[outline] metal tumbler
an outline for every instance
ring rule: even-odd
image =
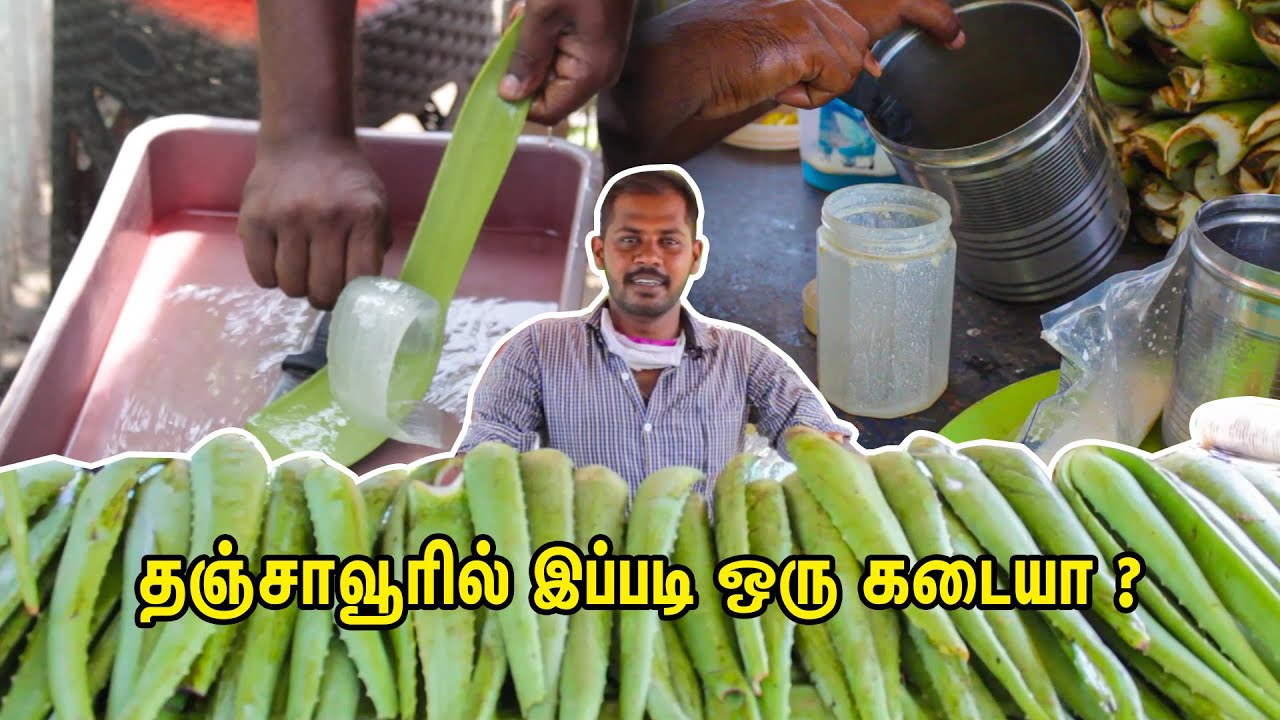
[[[1092,82],[1087,41],[1070,6],[1060,0],[982,0],[957,5],[968,42],[962,50],[947,50],[917,30],[902,31],[881,41],[875,49],[884,71],[880,81],[896,112],[909,115],[908,131],[890,136],[873,121],[871,130],[905,181],[943,196],[954,212],[958,280],[986,297],[1012,302],[1035,302],[1057,298],[1083,289],[1114,257],[1129,227],[1130,207],[1119,164],[1111,147],[1102,105]]]
[[[1204,204],[1184,231],[1188,264],[1179,335],[1176,342],[1172,384],[1162,419],[1162,437],[1167,446],[1189,440],[1190,415],[1204,402],[1238,396],[1280,397],[1280,195],[1246,194],[1217,199]]]

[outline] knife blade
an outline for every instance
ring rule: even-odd
[[[269,399],[268,403],[272,402],[299,386],[305,380],[316,373],[327,364],[327,345],[330,317],[330,312],[322,315],[309,347],[304,352],[288,354],[281,363],[282,374]]]

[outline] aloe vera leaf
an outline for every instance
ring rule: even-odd
[[[1235,174],[1235,180],[1236,186],[1241,193],[1263,193],[1267,192],[1267,185],[1243,166],[1236,169]]]
[[[1156,121],[1155,117],[1151,116],[1144,108],[1126,107],[1113,105],[1107,108],[1108,122],[1113,125],[1116,134],[1112,139],[1115,144],[1122,144],[1130,135],[1143,127]]]
[[[1102,9],[1101,21],[1105,32],[1108,46],[1117,52],[1126,55],[1131,54],[1133,50],[1127,42],[1136,35],[1146,30],[1133,0],[1114,0],[1105,5]]]
[[[699,471],[674,465],[651,473],[642,481],[633,498],[624,541],[626,555],[673,555],[685,506],[696,483],[703,478]],[[618,621],[618,653],[628,661],[621,663],[618,693],[621,717],[625,720],[640,720],[644,716],[651,678],[654,646],[659,636],[657,623],[662,622],[656,611],[621,612]]]
[[[1185,193],[1182,198],[1179,204],[1176,212],[1177,220],[1176,232],[1181,234],[1193,220],[1200,207],[1204,204],[1204,200],[1198,197],[1193,193]]]
[[[531,548],[541,548],[557,542],[575,542],[574,463],[566,454],[552,448],[540,448],[523,453],[519,459],[521,481],[524,485],[527,508]],[[550,614],[538,617],[538,627],[545,681],[544,700],[529,709],[530,720],[555,720],[560,682],[568,633],[569,615]]]
[[[1253,15],[1251,26],[1251,32],[1254,40],[1262,53],[1272,65],[1280,67],[1280,22],[1275,18],[1265,14],[1259,14],[1254,8],[1263,3],[1258,3],[1248,8]],[[1271,6],[1270,13],[1280,11],[1280,3],[1266,3]]]
[[[1274,621],[1280,614],[1280,593],[1269,585],[1263,572],[1251,565],[1247,557],[1236,550],[1226,535],[1216,527],[1183,489],[1184,485],[1171,473],[1160,469],[1139,454],[1102,446],[1098,451],[1125,468],[1177,532],[1229,612],[1237,618],[1237,623],[1244,629],[1273,675],[1280,673],[1280,634]]]
[[[10,542],[9,554],[13,557],[16,577],[24,609],[30,616],[38,615],[40,608],[40,599],[37,586],[37,571],[31,561],[28,532],[27,514],[19,483],[17,470],[10,470],[0,474],[0,498],[3,502],[3,524],[7,531]]]
[[[123,541],[125,572],[120,586],[121,612],[126,618],[135,618],[139,600],[133,591],[136,579],[143,570],[143,559],[149,555],[182,554],[187,549],[170,547],[167,541],[171,534],[181,534],[184,540],[189,540],[185,531],[190,525],[190,501],[189,468],[185,461],[170,460],[162,471],[146,480],[136,492],[136,502]],[[117,719],[132,692],[137,673],[146,660],[146,652],[160,632],[156,628],[144,629],[132,621],[120,625],[120,637],[113,662],[109,688],[107,717]],[[175,528],[167,523],[180,523],[184,532],[174,533]]]
[[[1122,176],[1123,182],[1128,192],[1133,193],[1138,192],[1145,174],[1143,167],[1139,164],[1128,160],[1122,160]]]
[[[515,151],[531,102],[508,103],[498,95],[498,87],[513,54],[523,23],[522,15],[513,21],[476,77],[461,106],[451,139],[446,148],[400,275],[401,280],[435,298],[446,312]],[[336,463],[351,467],[387,440],[382,434],[350,422],[332,394],[328,374],[324,368],[250,418],[245,427],[258,438],[273,459],[298,451],[323,452]],[[417,386],[404,390],[422,398],[430,387],[439,358],[439,347],[423,356],[422,365],[402,375],[414,378]]]
[[[1273,67],[1264,68],[1211,60],[1206,62],[1200,67],[1180,67],[1171,71],[1170,80],[1181,96],[1186,98],[1190,103],[1212,103],[1271,98],[1280,92],[1280,71]]]
[[[1140,189],[1139,199],[1143,208],[1157,215],[1168,217],[1175,212],[1182,195],[1168,180],[1161,176],[1152,173],[1145,177]]]
[[[1280,13],[1280,3],[1275,0],[1238,0],[1238,4],[1245,10],[1255,17],[1274,15]]]
[[[1163,246],[1171,244],[1176,233],[1166,235],[1158,224],[1156,217],[1145,213],[1135,213],[1133,220],[1135,231],[1144,242],[1152,245]]]
[[[1187,112],[1181,108],[1176,101],[1176,92],[1171,86],[1159,88],[1151,93],[1147,99],[1144,107],[1151,115],[1162,118],[1173,117],[1182,118],[1185,123]],[[1160,163],[1163,164],[1163,158]]]
[[[1138,0],[1138,10],[1144,24],[1154,34],[1170,43],[1187,56],[1200,63],[1214,60],[1247,65],[1270,66],[1269,61],[1253,37],[1250,15],[1236,6],[1235,0],[1199,0],[1186,11],[1162,0]]]
[[[191,554],[212,554],[217,538],[226,533],[250,553],[256,546],[269,482],[269,466],[260,449],[241,432],[213,436],[202,443],[192,454],[190,465],[192,528],[189,546]],[[120,714],[125,717],[147,720],[154,719],[176,691],[209,640],[221,626],[206,622],[193,612],[186,612],[170,622],[150,628],[157,636],[145,664],[137,669],[134,691]]]
[[[73,480],[84,475],[86,471],[61,459],[53,458],[35,462],[6,472],[15,473],[24,517],[29,522],[55,499],[64,487]],[[0,522],[0,552],[9,546],[10,538],[6,523]],[[0,510],[6,507],[5,493],[0,493]],[[6,516],[10,511],[5,508],[2,514]]]
[[[1124,547],[1142,555],[1150,576],[1138,591],[1141,602],[1158,614],[1166,627],[1223,677],[1227,677],[1244,693],[1253,686],[1270,695],[1277,696],[1275,680],[1249,644],[1242,629],[1231,617],[1167,519],[1158,511],[1128,470],[1091,447],[1081,447],[1061,456],[1054,477],[1082,521],[1093,524],[1091,531],[1100,546]],[[1142,507],[1152,510],[1143,524],[1125,520],[1122,515],[1142,512]],[[1256,703],[1261,695],[1249,693]],[[1108,526],[1112,534],[1102,532]]]
[[[300,611],[296,602],[291,602],[277,610],[259,606],[247,620],[239,643],[241,656],[233,676],[230,668],[224,669],[218,682],[234,682],[234,689],[230,698],[237,710],[237,720],[266,720],[269,716],[278,684],[286,683],[288,676],[282,666],[287,662]],[[311,526],[303,480],[318,461],[296,460],[276,468],[270,491],[261,539],[263,556],[304,556],[311,550]],[[266,572],[264,559],[260,573]]]
[[[1136,130],[1128,136],[1123,149],[1123,154],[1128,157],[1142,159],[1154,169],[1163,174],[1165,170],[1165,149],[1172,135],[1188,121],[1184,118],[1174,118],[1150,123]]]
[[[1207,152],[1209,147],[1215,148],[1218,156],[1217,169],[1220,174],[1226,174],[1238,166],[1249,150],[1246,137],[1251,125],[1272,103],[1267,100],[1250,100],[1217,105],[1193,118],[1172,135],[1166,149],[1165,161],[1170,171],[1191,167],[1202,155],[1196,155],[1201,150]]]
[[[569,617],[569,632],[564,654],[558,692],[560,696],[558,717],[562,720],[587,720],[596,718],[600,706],[605,700],[608,687],[609,654],[614,642],[617,613],[612,610],[596,610],[589,612],[579,612]],[[576,468],[574,472],[574,530],[578,547],[586,552],[591,549],[591,541],[598,535],[604,535],[614,548],[623,547],[626,522],[626,508],[630,493],[627,483],[610,469],[597,465]],[[674,668],[683,658],[676,658]],[[677,654],[669,650],[669,656]]]
[[[1246,143],[1251,147],[1255,147],[1268,141],[1280,135],[1280,103],[1274,103],[1252,121],[1246,135]]]
[[[1252,148],[1241,164],[1241,169],[1245,170],[1256,178],[1266,178],[1271,176],[1280,165],[1280,137],[1276,137]]]
[[[1116,83],[1139,87],[1154,88],[1167,80],[1167,69],[1152,58],[1134,53],[1124,54],[1118,52],[1108,45],[1105,29],[1097,14],[1091,8],[1074,12],[1088,44],[1093,71]]]
[[[1115,105],[1134,107],[1141,107],[1147,100],[1150,94],[1148,89],[1140,87],[1136,88],[1111,81],[1106,76],[1099,73],[1094,73],[1093,78],[1100,97],[1105,102]]]
[[[1207,201],[1235,194],[1236,190],[1230,174],[1223,174],[1218,171],[1217,165],[1218,159],[1216,153],[1210,152],[1195,166],[1194,177],[1194,193],[1201,201]],[[1184,209],[1180,200],[1179,210]]]
[[[1153,58],[1160,64],[1168,69],[1172,69],[1182,66],[1198,66],[1198,62],[1188,56],[1166,40],[1153,33],[1149,32],[1141,38],[1144,45]]]
[[[370,550],[375,550],[389,516],[392,504],[409,478],[409,473],[401,468],[392,468],[379,471],[370,477],[362,478],[358,483],[358,488],[362,496],[366,519],[367,537],[375,544]]]

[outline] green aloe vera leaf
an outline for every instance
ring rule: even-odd
[[[1153,115],[1161,117],[1178,116],[1184,116],[1189,114],[1181,108],[1181,104],[1176,96],[1178,92],[1171,86],[1164,86],[1152,92],[1147,99],[1145,108]],[[1180,118],[1185,121],[1186,117]]]
[[[1254,40],[1262,53],[1272,65],[1280,67],[1280,22],[1273,15],[1280,13],[1280,2],[1272,1],[1264,3],[1255,3],[1247,5],[1247,9],[1253,16],[1251,24],[1251,32]]]
[[[514,51],[523,21],[521,16],[511,24],[477,76],[462,105],[400,275],[401,280],[435,298],[445,312],[457,288],[477,238],[512,159],[527,116],[530,100],[510,104],[499,96],[498,87]],[[257,413],[245,426],[260,440],[273,460],[298,451],[321,451],[336,462],[350,467],[388,440],[382,434],[350,422],[332,394],[328,373],[323,369]],[[422,398],[431,385],[440,353],[437,347],[412,368],[397,368],[397,374],[410,377],[414,387],[405,389]]]
[[[1164,217],[1171,217],[1176,211],[1178,203],[1181,201],[1182,195],[1167,179],[1157,174],[1152,173],[1147,175],[1142,185],[1139,197],[1142,207],[1156,215]]]
[[[1252,149],[1276,137],[1280,137],[1280,103],[1275,103],[1263,112],[1251,123],[1246,136],[1246,142]]]
[[[1188,122],[1186,118],[1172,118],[1154,122],[1140,128],[1129,135],[1124,148],[1125,155],[1131,158],[1139,158],[1146,161],[1156,171],[1164,173],[1166,169],[1165,150],[1173,134]]]
[[[1254,177],[1259,178],[1271,177],[1280,164],[1280,135],[1260,144],[1254,145],[1241,164],[1241,168],[1245,170]]]
[[[1217,157],[1215,153],[1208,153],[1196,166],[1193,179],[1194,195],[1202,201],[1207,201],[1235,194],[1236,190],[1230,174],[1219,173],[1217,166]]]
[[[1125,54],[1117,51],[1108,45],[1106,32],[1097,14],[1092,9],[1076,10],[1075,14],[1088,45],[1093,71],[1118,84],[1137,87],[1154,88],[1167,81],[1167,69],[1151,57],[1134,53]]]
[[[1205,201],[1193,193],[1188,192],[1183,195],[1176,210],[1177,223],[1176,228],[1177,233],[1180,234],[1185,230],[1194,219],[1196,214]]]
[[[1268,66],[1269,61],[1253,37],[1252,22],[1248,13],[1238,7],[1235,0],[1198,0],[1186,9],[1164,0],[1138,0],[1138,13],[1148,30],[1197,62],[1219,61],[1249,65]]]
[[[1273,104],[1268,100],[1248,100],[1217,105],[1193,118],[1174,133],[1166,147],[1165,158],[1168,172],[1189,168],[1207,152],[1215,148],[1218,156],[1217,169],[1220,174],[1227,174],[1240,164],[1250,148],[1247,142],[1249,129],[1258,117]]]
[[[1174,69],[1170,74],[1170,80],[1180,95],[1193,104],[1215,103],[1275,97],[1280,91],[1280,70],[1272,67],[1257,67],[1210,60],[1198,68],[1186,66]]]
[[[1099,73],[1094,73],[1093,78],[1100,97],[1105,102],[1115,105],[1131,107],[1141,107],[1147,100],[1150,93],[1146,88],[1136,88],[1116,83]]]
[[[1102,9],[1101,21],[1104,29],[1108,46],[1117,52],[1127,55],[1134,51],[1127,42],[1146,29],[1137,11],[1136,4],[1133,0],[1113,0],[1105,5]]]

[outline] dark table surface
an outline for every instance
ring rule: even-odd
[[[689,302],[707,317],[741,324],[756,330],[790,355],[816,385],[817,338],[804,327],[802,289],[816,274],[816,234],[825,193],[804,183],[797,151],[755,151],[720,145],[683,164],[698,185],[705,205],[704,231],[710,243],[710,261],[702,278],[690,289]],[[1015,382],[1059,367],[1060,356],[1041,336],[1040,315],[1066,302],[1071,298],[1037,304],[1017,305],[990,300],[956,283],[949,387],[931,408],[917,414],[886,421],[840,414],[858,427],[864,448],[895,444],[915,430],[938,431],[955,416],[989,394]],[[1093,286],[1112,274],[1149,265],[1164,256],[1166,250],[1129,239],[1107,271],[1095,278]]]

